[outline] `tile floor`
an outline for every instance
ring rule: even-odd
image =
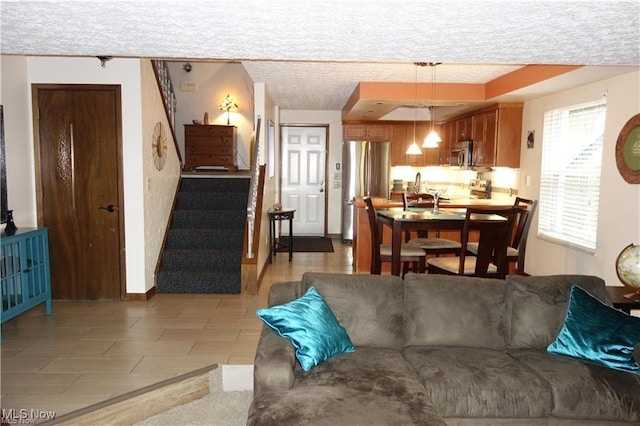
[[[147,302],[54,302],[53,316],[45,316],[43,304],[2,325],[1,358],[1,409],[31,409],[55,411],[58,416],[127,392],[211,364],[252,364],[261,325],[255,314],[255,310],[266,305],[268,290],[274,282],[300,279],[305,271],[352,273],[351,245],[334,238],[334,253],[295,253],[291,263],[286,255],[278,255],[267,268],[259,295],[157,295]]]

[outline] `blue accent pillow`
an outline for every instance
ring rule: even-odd
[[[580,287],[574,284],[571,288],[571,292],[564,324],[555,340],[547,348],[548,352],[586,360],[615,369],[640,374],[640,366],[635,360],[633,356],[635,348],[640,342],[640,319],[629,315],[605,304]]]
[[[310,287],[302,297],[287,303],[269,308],[256,310],[257,316],[268,326],[281,336],[290,340],[294,347],[296,356],[304,371],[308,371],[313,367],[328,359],[341,354],[356,351],[345,329],[339,323],[337,319],[323,298],[317,291],[315,287]]]

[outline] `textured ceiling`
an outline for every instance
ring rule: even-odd
[[[341,109],[359,81],[415,81],[415,61],[439,61],[438,82],[486,82],[524,64],[547,64],[640,66],[640,1],[569,1],[561,0],[517,1],[345,0],[318,0],[311,2],[292,0],[255,1],[239,0],[228,2],[183,0],[179,2],[150,0],[122,1],[2,1],[0,5],[0,50],[1,54],[88,56],[106,55],[111,56],[203,60],[241,60],[254,80],[265,83],[275,103],[285,109]]]

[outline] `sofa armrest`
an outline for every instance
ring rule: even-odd
[[[296,359],[293,346],[290,341],[278,335],[267,326],[263,326],[256,353],[254,365],[254,393],[267,392],[275,392],[289,389],[293,386],[294,378],[294,371]]]

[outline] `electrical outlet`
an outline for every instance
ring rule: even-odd
[[[336,189],[341,187],[341,182],[339,181],[335,181],[333,185],[334,189],[335,187]]]

